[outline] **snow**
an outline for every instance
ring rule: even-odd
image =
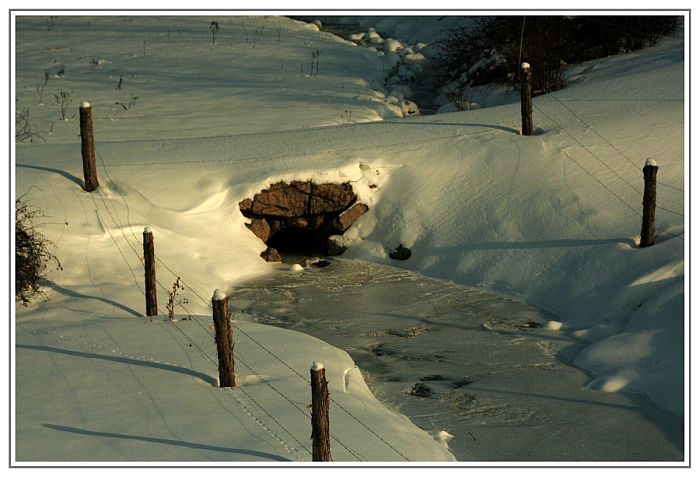
[[[645,164],[645,166],[648,166],[657,167],[657,165],[656,161],[650,158],[648,158]]]
[[[225,293],[219,289],[216,289],[212,297],[212,300],[215,301],[223,301],[227,298]]]
[[[16,32],[13,92],[18,112],[26,107],[44,141],[17,143],[13,151],[12,191],[46,213],[40,232],[55,243],[62,270],[50,270],[46,295],[25,308],[14,304],[10,345],[14,375],[13,463],[19,465],[74,462],[263,462],[269,465],[310,461],[308,368],[313,363],[324,362],[333,400],[349,412],[332,411],[339,442],[331,448],[335,461],[454,462],[447,432],[430,435],[375,398],[348,354],[308,335],[235,320],[240,388],[218,388],[208,296],[234,296],[236,286],[279,271],[258,257],[265,247],[248,229],[237,203],[279,180],[352,181],[361,201],[371,207],[342,238],[346,258],[388,264],[534,305],[557,316],[544,327],[590,342],[574,362],[593,376],[588,387],[599,392],[642,394],[671,414],[688,417],[689,281],[685,279],[689,132],[685,127],[687,55],[684,38],[665,39],[656,47],[571,67],[569,88],[533,99],[535,136],[520,136],[519,104],[490,91],[488,108],[426,116],[403,90],[383,91],[386,59],[418,61],[435,30],[435,18],[364,17],[361,23],[379,51],[360,47],[319,30],[319,26],[276,16],[58,16],[50,29],[44,16],[14,14]],[[177,321],[145,318],[139,229],[154,230],[159,281],[166,291],[181,276],[189,303],[177,309]],[[91,194],[83,191],[77,120],[62,121],[59,107],[46,100],[63,89],[79,104],[92,104],[100,187]],[[655,246],[639,249],[643,156],[660,163]],[[36,93],[45,71],[60,65],[66,73],[49,79],[42,105]],[[398,263],[387,256],[400,243],[412,250],[412,259]],[[220,23],[215,45],[207,25]],[[315,71],[311,54],[321,51]]]
[[[549,330],[556,331],[562,329],[563,325],[563,323],[553,320],[549,320],[544,326],[544,328]]]
[[[324,367],[323,363],[317,362],[315,361],[311,367],[311,370],[316,371],[318,371],[322,369],[325,369],[325,365]]]

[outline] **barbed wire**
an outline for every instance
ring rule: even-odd
[[[621,151],[604,137],[563,102],[554,94],[549,95],[558,102],[562,106],[571,114],[602,140],[622,157],[630,163],[640,170],[642,170],[642,168],[628,157]],[[684,190],[666,183],[657,180],[657,184],[676,190],[680,192],[684,192]]]
[[[302,403],[294,401],[281,392],[260,374],[254,370],[234,348],[234,353],[236,362],[240,362],[263,383],[265,384],[287,401],[295,408],[311,420],[311,416],[306,413],[306,406]],[[328,434],[340,445],[344,448],[359,461],[368,461],[363,457],[358,453],[345,444],[336,436],[332,433]],[[213,339],[214,337],[210,328],[208,328],[194,316],[194,321],[200,325]],[[231,325],[239,332],[243,334],[253,341],[252,337],[233,324]],[[293,371],[296,375],[301,376],[297,371],[287,365],[283,362],[289,369]],[[269,352],[266,348],[256,342],[256,344]],[[216,365],[215,361],[207,355],[208,358]],[[178,330],[183,331],[178,328]]]
[[[291,371],[310,384],[310,379],[308,379],[292,368],[285,362],[256,340],[251,336],[236,326],[236,329],[249,339],[251,340],[268,353],[283,365],[291,370]],[[349,411],[341,405],[331,398],[331,402],[338,406],[342,410],[373,434],[381,441],[383,442],[398,454],[406,460],[409,461],[405,456],[370,428],[367,426]]]
[[[378,144],[370,146],[352,147],[291,154],[292,156],[306,156],[311,154],[332,153],[373,149],[444,140],[448,138],[461,137],[469,135],[460,132],[444,135],[386,144]],[[540,108],[535,105],[536,109],[597,160],[612,173],[638,194],[643,194]],[[113,215],[102,193],[98,192],[106,212],[116,227],[120,230],[125,241],[140,261],[144,260],[126,235],[124,224],[113,216],[120,217],[115,208]],[[235,357],[260,380],[278,394],[298,411],[310,418],[300,405],[286,396],[249,365],[237,352]],[[124,203],[126,210],[126,222],[136,243],[141,244],[136,235],[130,222],[130,208],[118,185],[109,176],[107,164],[98,152],[107,179]],[[119,164],[110,164],[110,167],[120,167],[192,163],[196,164],[209,163],[227,163],[237,159],[212,160],[214,159],[190,161],[165,161],[145,163]],[[563,107],[617,153],[638,168],[628,157],[595,130],[585,121],[555,96],[551,96]],[[309,379],[302,375],[262,344],[240,328],[234,325],[235,329],[273,357],[306,383],[310,383]],[[639,212],[570,155],[564,152],[567,157],[628,208],[641,217]],[[100,213],[96,198],[91,194],[98,216],[105,225],[105,229],[125,262],[139,290],[145,295],[144,291],[139,284],[132,268]],[[409,459],[339,403],[331,399],[332,402],[382,442],[407,461]],[[162,260],[156,255],[156,260],[167,270],[181,281],[183,285],[207,306],[211,309],[211,301],[205,299],[199,294]],[[274,422],[297,442],[300,446],[308,452],[307,448],[300,442],[273,416],[244,390],[240,390]],[[174,326],[199,352],[216,366],[216,362],[178,326]],[[331,436],[358,460],[362,460],[361,456],[340,441],[336,436]],[[248,161],[281,157],[282,154],[246,158]],[[211,331],[198,318],[194,319],[212,337]],[[177,303],[191,316],[197,316],[181,302]],[[660,209],[682,216],[684,215],[659,206]],[[683,239],[681,236],[664,230],[664,233]],[[157,284],[170,294],[169,290],[156,279]],[[667,184],[662,185],[683,192],[683,190]],[[233,137],[237,135],[229,135],[220,137]],[[287,158],[290,154],[283,154]]]
[[[331,402],[338,406],[342,410],[373,434],[381,441],[393,450],[399,455],[406,460],[409,461],[409,459],[396,449],[384,439],[341,405],[331,398]],[[300,377],[310,384],[310,380],[302,375],[292,368],[280,358],[273,353],[240,328],[236,327],[236,329],[247,337],[272,356],[278,361]]]
[[[623,204],[627,207],[633,212],[640,217],[643,215],[636,209],[630,205],[611,189],[608,187],[594,175],[589,171],[585,167],[566,152],[562,150],[562,153],[578,166],[609,192]],[[681,236],[673,233],[662,229],[658,229],[662,232],[680,239],[683,240],[685,239]]]
[[[94,195],[88,192],[95,206],[95,210],[99,220],[104,226],[105,231],[106,231],[115,245],[131,274],[137,287],[143,294],[144,292],[139,283],[134,273],[132,268],[121,249],[117,243],[114,237],[109,229],[108,225],[99,212],[99,208],[95,199]]]
[[[640,191],[631,184],[618,173],[608,165],[597,155],[576,138],[560,124],[538,107],[533,104],[533,107],[566,134],[582,148],[586,151],[607,169],[638,194],[643,197],[643,192]],[[657,205],[656,208],[682,217],[685,215],[662,206]],[[631,207],[627,203],[623,201],[627,207]],[[613,194],[621,200],[617,194]],[[590,172],[588,173],[595,178]],[[596,178],[596,180],[600,181]]]
[[[630,205],[611,189],[608,187],[594,175],[565,151],[562,151],[562,153],[578,166],[609,192],[623,204],[630,209],[634,213],[640,217],[642,217],[642,214],[638,212],[635,208]]]
[[[233,351],[236,356],[236,362],[240,361],[245,366],[262,382],[268,386],[274,391],[287,401],[296,409],[302,413],[306,417],[311,421],[311,415],[306,413],[307,406],[301,403],[294,401],[289,398],[276,388],[272,384],[245,362],[241,356]],[[366,461],[368,460],[345,444],[333,433],[329,432],[329,435],[340,445],[345,449],[359,461]],[[240,332],[240,328],[236,327],[236,329]],[[296,371],[293,370],[297,375]]]
[[[567,130],[548,115],[540,108],[533,104],[534,108],[558,127],[562,131],[566,134],[581,147],[587,151],[607,169],[633,190],[642,196],[644,194],[636,188],[631,184],[624,178],[609,166],[599,157],[583,144],[576,138]]]
[[[261,375],[254,370],[243,358],[239,353],[235,353],[237,362],[238,360],[251,371],[261,382],[265,384],[305,416],[311,419],[307,412],[299,407],[301,404],[290,399]],[[249,394],[239,386],[237,387],[270,418],[274,422],[297,442],[300,447],[311,453],[308,449],[272,415]],[[116,220],[109,209],[104,198],[101,193],[99,195],[107,212],[115,226],[121,230],[124,239],[139,259],[141,259],[140,255],[123,232],[124,226],[121,222]],[[101,220],[105,225],[105,229],[109,234],[128,267],[137,286],[145,297],[145,292],[140,286],[131,267],[118,244],[110,231],[107,223],[102,218]],[[295,374],[303,379],[303,376],[275,355],[260,343],[238,327],[235,327],[237,331],[243,334],[282,363]],[[207,352],[197,345],[193,339],[178,326],[174,326],[189,342],[194,347],[206,358],[216,366],[218,365]],[[330,433],[335,442],[345,449],[359,461],[366,460],[356,451],[351,448],[334,434]],[[200,325],[207,333],[210,337],[214,337],[210,329],[206,328],[198,319],[193,320]],[[193,293],[211,308],[211,303],[206,301],[194,290],[188,287]],[[196,315],[181,303],[177,305],[181,307],[192,317]],[[128,205],[125,199],[117,187],[114,188],[125,203],[128,210]],[[99,208],[93,195],[90,195],[96,208],[96,212],[100,215]],[[168,293],[170,292],[160,281],[156,280],[157,284]],[[164,262],[160,261],[170,272],[177,276]],[[157,307],[159,314],[165,314],[161,308]],[[127,218],[127,222],[133,233],[133,229]],[[107,179],[114,185],[110,178]],[[135,234],[133,239],[137,240]],[[358,419],[350,414],[353,418]],[[307,383],[310,381],[305,379]],[[371,429],[367,429],[374,433]]]
[[[96,149],[95,152],[99,158],[102,164],[105,175],[110,183],[115,189],[122,200],[125,206],[126,210],[126,221],[136,242],[143,245],[139,240],[133,230],[133,227],[130,222],[130,208],[117,184],[111,178],[107,170],[107,166],[99,152]]]
[[[112,235],[108,225],[102,218],[101,220],[104,224],[105,228],[127,265],[132,275],[137,286],[145,297],[145,292],[140,286],[128,262],[121,249]],[[196,344],[194,340],[190,337],[179,327],[175,326],[178,331],[185,336],[192,346],[198,349],[199,352],[208,359],[217,367],[217,364],[203,349]],[[297,439],[288,431],[272,416],[249,395],[245,390],[240,390],[252,401],[287,433],[295,440]],[[99,194],[112,221],[117,228],[123,229],[123,225],[120,226],[110,212],[102,195]],[[100,216],[99,208],[93,194],[90,195],[96,208],[97,215]],[[130,243],[125,234],[122,234],[138,257],[138,253]],[[157,279],[156,281],[164,290],[168,291]],[[283,394],[267,383],[271,387],[281,395],[287,399]],[[158,312],[162,314],[163,310],[158,306]],[[300,446],[308,451],[301,443],[297,440]],[[123,195],[121,199],[125,200]],[[245,365],[252,370],[247,364]],[[239,355],[238,359],[242,359]],[[118,191],[120,195],[122,193]]]

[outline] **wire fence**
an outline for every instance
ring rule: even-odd
[[[633,185],[598,155],[587,146],[577,139],[570,131],[548,114],[540,107],[533,103],[533,107],[560,130],[568,136],[579,146],[611,173],[638,195],[643,197],[643,192]],[[642,214],[636,208],[632,206],[610,187],[603,182],[600,177],[591,172],[588,168],[584,166],[583,162],[575,160],[570,154],[563,152],[564,155],[585,172],[602,187],[610,193],[613,197],[641,218]],[[603,141],[604,145],[608,147],[639,170],[643,169],[616,147],[613,145],[578,115],[554,95],[549,95],[555,98],[557,104],[562,105],[566,110],[599,138]],[[684,217],[683,213],[678,212],[657,204],[655,208],[677,216]],[[682,235],[663,229],[659,229],[660,232],[682,240],[685,240]],[[684,190],[666,183],[657,181],[657,183],[677,192],[684,193]]]
[[[135,232],[130,220],[131,210],[125,196],[109,175],[108,166],[96,150],[101,163],[105,178],[124,204],[127,216],[122,220],[114,203],[109,201],[99,188],[90,196],[99,218],[126,265],[137,287],[145,297],[146,293],[142,287],[132,264],[127,258],[129,248],[139,263],[143,266],[142,243]],[[450,138],[469,136],[461,132],[397,142],[354,147],[329,149],[291,154],[285,152],[284,156],[305,156],[310,154],[337,153],[392,147],[409,147],[416,143],[424,143],[428,141],[440,141]],[[579,140],[541,107],[534,105],[539,113],[557,127],[616,178],[637,194],[642,195],[641,191]],[[311,421],[311,416],[306,406],[288,396],[257,371],[240,352],[234,351],[235,359],[248,369],[262,383],[292,407]],[[609,141],[555,95],[549,95],[560,106],[592,133],[611,151],[641,170],[639,166]],[[566,157],[580,168],[616,199],[640,218],[641,213],[604,181],[587,167],[582,160],[578,160],[568,153],[562,152]],[[406,461],[410,460],[356,415],[331,398],[332,403],[355,421],[383,445]],[[300,448],[311,454],[310,450],[270,412],[242,387],[237,387],[267,418],[290,436]],[[297,378],[310,385],[310,380],[304,376],[252,336],[233,324],[235,330],[272,357]],[[206,299],[177,272],[156,255],[157,262],[208,308],[212,307],[211,300]],[[210,327],[205,324],[203,317],[192,312],[185,301],[178,301],[178,305],[214,340],[214,335]],[[215,366],[217,362],[208,351],[197,345],[195,340],[180,326],[173,327],[185,337],[198,352]],[[332,432],[331,438],[359,462],[368,460]],[[176,161],[160,161],[162,162],[109,164],[109,168],[115,168],[131,166],[182,164]],[[235,159],[205,159],[185,162],[198,164],[231,162]],[[106,218],[119,230],[126,247],[120,246]],[[662,186],[679,193],[684,193],[684,189],[659,181]],[[656,206],[663,211],[683,218],[683,214],[662,206]],[[258,155],[247,160],[257,160],[281,157],[281,154],[272,156]],[[174,293],[156,279],[157,284],[174,300]],[[684,240],[684,236],[665,230],[660,232]],[[159,314],[167,315],[162,309],[158,308]],[[131,236],[127,236],[127,228]],[[141,272],[140,267],[135,268]]]
[[[110,218],[113,225],[121,231],[121,235],[139,262],[143,264],[143,257],[139,251],[144,244],[138,239],[129,220],[130,208],[123,194],[112,180],[100,155],[97,153],[101,160],[107,181],[124,203],[127,213],[126,224],[122,223],[115,209],[111,210],[100,188],[95,190],[98,200],[92,192],[90,196],[100,218],[103,222],[110,238],[129,270],[138,288],[144,296],[144,304],[146,293],[139,282],[132,266],[104,218],[106,216]],[[292,399],[266,379],[238,352],[234,349],[235,359],[248,369],[253,375],[287,403],[311,421],[311,416],[305,405]],[[299,446],[310,454],[310,450],[270,412],[242,387],[237,385],[237,389],[259,408],[261,412],[294,440]],[[310,381],[251,335],[232,323],[234,329],[271,356],[294,375],[310,385]],[[332,398],[331,402],[349,416],[383,444],[406,461],[410,460],[358,417]],[[206,299],[186,282],[181,276],[156,255],[156,261],[176,279],[180,280],[183,285],[206,306],[211,309],[211,300]],[[208,351],[197,345],[195,339],[179,326],[174,326],[176,330],[183,335],[198,352],[215,366],[219,364]],[[204,318],[192,312],[183,301],[178,304],[190,317],[197,324],[214,340],[215,336],[211,328],[203,322]],[[335,433],[329,433],[332,439],[358,461],[369,460],[355,450]],[[159,280],[155,281],[164,291],[171,293]],[[127,227],[131,231],[132,239],[124,231]],[[167,313],[158,307],[159,314],[167,316]]]

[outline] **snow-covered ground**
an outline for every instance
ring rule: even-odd
[[[593,376],[588,386],[601,392],[641,393],[670,413],[688,418],[688,281],[685,276],[688,178],[687,44],[683,34],[651,48],[573,67],[567,89],[534,99],[535,136],[520,136],[520,108],[506,93],[471,111],[421,116],[411,102],[409,70],[419,72],[421,42],[427,42],[427,21],[421,24],[421,38],[404,38],[405,21],[377,23],[375,49],[360,47],[309,24],[277,16],[56,16],[16,15],[13,95],[17,111],[26,109],[42,140],[15,144],[13,192],[47,214],[40,231],[55,243],[62,270],[50,270],[45,300],[14,309],[11,338],[13,374],[13,458],[17,464],[86,461],[113,462],[310,461],[307,372],[314,361],[322,361],[330,374],[331,394],[344,411],[334,413],[335,461],[454,461],[445,445],[381,404],[372,396],[347,354],[311,337],[241,321],[235,344],[243,381],[240,389],[218,389],[209,304],[215,288],[233,294],[236,287],[277,270],[258,257],[265,246],[246,227],[237,203],[279,180],[352,181],[361,200],[371,208],[345,233],[346,257],[393,265],[534,305],[558,317],[548,325],[590,342],[574,362]],[[146,226],[153,230],[158,258],[159,304],[164,311],[167,293],[178,276],[185,282],[176,322],[145,319],[140,234]],[[86,100],[92,106],[100,188],[90,194],[83,191],[77,107]],[[659,165],[656,245],[638,248],[643,181],[641,169],[649,157]],[[402,243],[414,253],[405,263],[390,260],[387,251]],[[404,75],[385,85],[398,71],[393,54],[402,62]]]

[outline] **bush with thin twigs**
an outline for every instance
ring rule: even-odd
[[[61,120],[66,121],[73,118],[73,116],[70,118],[67,117],[67,111],[68,107],[72,101],[71,94],[72,96],[72,92],[61,89],[59,93],[55,95],[55,104],[59,106],[61,110]]]
[[[544,93],[559,90],[565,86],[564,74],[567,66],[619,53],[628,53],[657,43],[662,37],[673,34],[682,24],[682,17],[672,16],[486,16],[466,18],[464,24],[455,24],[442,32],[438,41],[437,80],[439,87],[454,84],[471,87],[493,83],[507,85],[518,91],[520,63],[527,62],[532,65],[532,88],[534,93]]]
[[[43,217],[43,212],[37,208],[31,207],[22,201],[24,196],[16,199],[15,224],[15,297],[25,308],[37,294],[46,297],[39,283],[42,280],[48,280],[45,275],[49,265],[55,265],[57,270],[62,270],[59,260],[49,251],[49,247],[56,247],[54,243],[37,231],[33,220],[39,217]]]
[[[28,141],[33,143],[35,139],[40,139],[45,142],[45,139],[39,135],[38,129],[35,124],[31,123],[29,117],[29,108],[25,108],[21,112],[16,110],[15,135],[15,140],[18,142]]]
[[[39,104],[42,104],[43,95],[44,89],[50,78],[50,74],[49,70],[45,70],[44,75],[44,81],[42,85],[37,86],[37,92],[39,96]]]
[[[456,107],[457,111],[464,111],[471,110],[473,103],[470,101],[468,93],[469,88],[465,82],[461,82],[457,81],[452,87],[444,88],[443,91],[443,95]]]
[[[117,101],[116,103],[115,101],[115,105],[120,105],[127,111],[131,109],[131,107],[135,105],[137,99],[138,101],[139,97],[132,94],[129,102],[127,106],[122,102]]]
[[[176,299],[178,294],[178,290],[185,290],[184,286],[181,282],[180,276],[176,280],[173,284],[171,292],[168,292],[168,296],[169,298],[166,307],[168,311],[168,320],[173,322],[174,316],[174,312],[175,306],[181,306],[185,304],[188,304],[188,300],[186,298],[180,299]]]

